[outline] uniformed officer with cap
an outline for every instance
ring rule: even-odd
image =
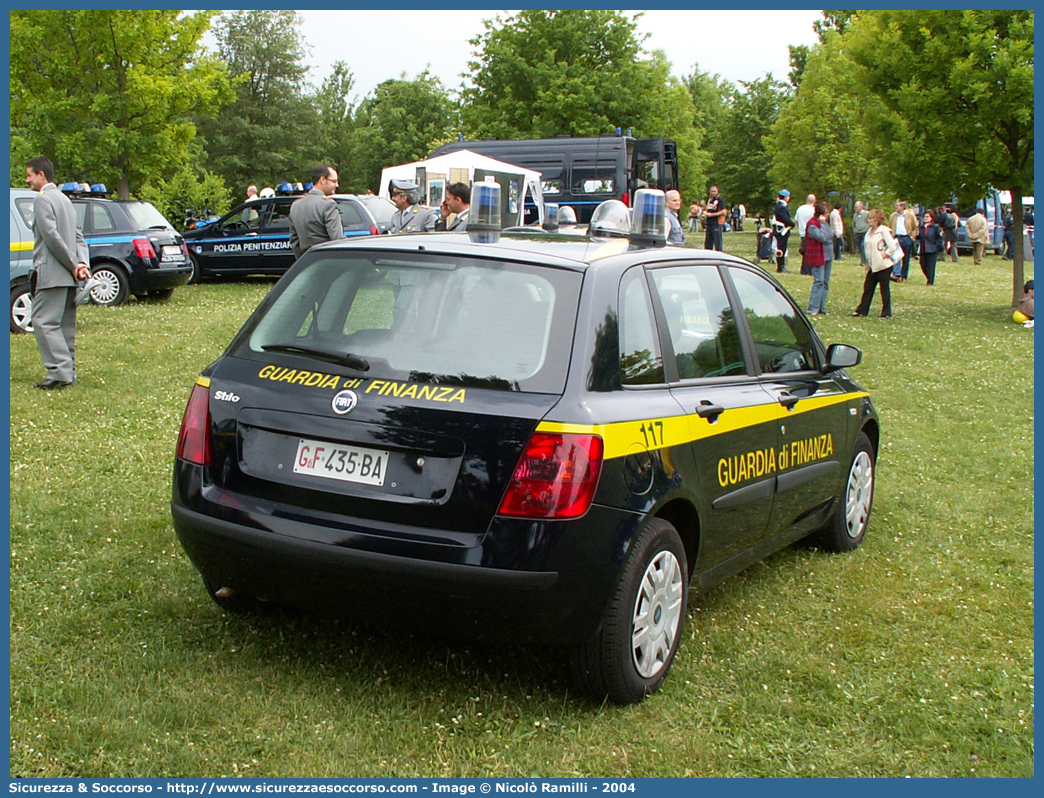
[[[389,187],[389,194],[391,200],[398,210],[392,217],[388,233],[430,232],[435,230],[436,212],[417,204],[419,199],[419,186],[415,183],[403,180],[391,179]]]

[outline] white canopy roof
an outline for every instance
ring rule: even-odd
[[[1010,191],[1003,190],[999,192],[1001,204],[1011,204],[1012,199]],[[1034,206],[1034,197],[1032,196],[1027,197],[1023,195],[1022,200],[1024,206]]]
[[[417,168],[424,168],[427,175],[439,174],[448,176],[451,169],[467,168],[469,183],[474,181],[474,169],[479,169],[519,176],[522,180],[522,190],[519,199],[520,219],[522,206],[527,194],[533,197],[538,209],[541,223],[544,216],[540,173],[491,158],[466,149],[463,149],[425,160],[383,168],[378,195],[389,198],[388,188],[391,179],[415,181]],[[427,186],[421,186],[422,192],[427,193]]]

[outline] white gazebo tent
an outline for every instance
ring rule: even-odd
[[[540,173],[500,161],[465,149],[425,160],[384,168],[382,174],[378,195],[389,198],[389,183],[393,178],[417,183],[421,194],[420,203],[435,207],[440,206],[446,185],[455,182],[463,182],[470,185],[477,181],[492,179],[501,185],[502,227],[522,225],[524,221],[524,203],[530,197],[538,210],[538,224],[544,222],[544,212]]]

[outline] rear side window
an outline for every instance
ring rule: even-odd
[[[34,217],[34,197],[23,197],[15,200],[15,206],[27,226],[32,230]]]
[[[621,283],[620,298],[620,359],[621,381],[623,385],[659,384],[665,382],[663,364],[653,311],[646,285],[643,268],[634,268],[627,273]]]
[[[289,234],[290,228],[290,220],[289,213],[292,202],[276,202],[272,204],[271,214],[264,231],[269,234],[276,233],[284,233]]]
[[[815,369],[816,359],[812,332],[791,302],[768,280],[744,269],[730,268],[729,272],[741,301],[754,342],[757,360],[762,371],[768,373],[782,373]]]
[[[612,194],[615,190],[616,169],[611,165],[603,166],[573,166],[571,173],[572,194]]]
[[[338,209],[340,213],[343,227],[346,229],[368,229],[370,225],[370,221],[353,202],[346,202],[342,201],[337,203]]]
[[[102,205],[97,203],[92,203],[87,206],[90,222],[90,230],[94,233],[100,233],[111,232],[116,229],[108,209]]]
[[[717,267],[710,265],[693,265],[658,269],[651,272],[658,297],[662,305],[675,356],[680,380],[695,379],[747,374],[736,320]]]
[[[126,202],[121,204],[133,221],[137,229],[144,230],[154,228],[165,228],[174,229],[167,219],[149,202]]]
[[[407,253],[385,256],[378,253],[331,252],[319,255],[288,274],[232,348],[240,354],[271,356],[272,347],[293,346],[322,352],[324,357],[350,354],[367,360],[367,377],[555,394],[563,389],[573,335],[581,274],[526,265]]]

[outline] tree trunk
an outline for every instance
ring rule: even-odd
[[[1012,213],[1014,225],[1014,239],[1012,248],[1013,264],[1013,292],[1012,307],[1017,307],[1023,296],[1024,273],[1023,211],[1022,190],[1020,186],[1011,186],[1010,191],[1012,202]]]
[[[125,172],[117,179],[117,198],[121,200],[126,200],[130,199],[129,188],[129,180]]]

